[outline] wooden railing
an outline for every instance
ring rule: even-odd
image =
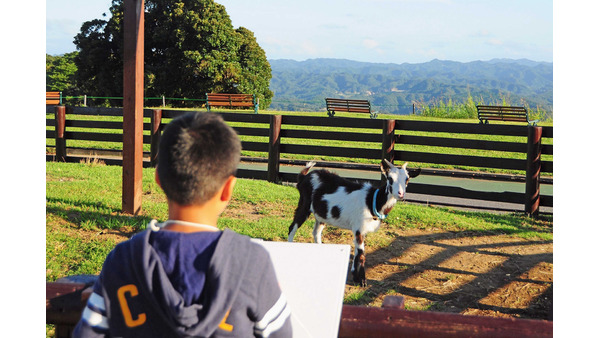
[[[324,156],[343,159],[348,158],[378,161],[384,158],[398,162],[417,162],[424,165],[435,164],[520,171],[524,172],[525,192],[492,192],[471,190],[453,186],[418,183],[411,183],[409,193],[477,200],[523,204],[525,213],[538,214],[540,206],[552,207],[552,196],[540,194],[541,173],[553,173],[553,162],[541,157],[553,154],[553,145],[542,141],[553,138],[553,127],[506,125],[485,125],[473,123],[418,121],[404,120],[376,120],[338,117],[334,118],[302,116],[263,115],[235,113],[220,113],[228,123],[235,123],[234,128],[240,136],[261,136],[265,141],[242,140],[243,151],[259,152],[262,157],[245,159],[268,162],[267,170],[239,169],[238,177],[260,179],[276,182],[282,181],[295,182],[297,173],[281,172],[279,164],[300,164],[306,162],[293,159],[295,155]],[[54,113],[54,118],[47,119],[47,126],[54,126],[54,130],[48,129],[45,137],[55,140],[55,154],[47,154],[47,160],[78,162],[90,155],[77,155],[81,152],[93,152],[95,157],[107,164],[121,165],[121,151],[117,149],[83,149],[67,146],[68,140],[85,140],[105,142],[122,142],[122,122],[108,121],[92,121],[79,118],[85,115],[108,116],[122,116],[122,108],[83,108],[58,106],[47,108],[47,113]],[[154,166],[161,132],[167,120],[188,112],[180,110],[144,109],[144,117],[151,121],[144,123],[143,143],[150,146],[144,154],[144,167]],[[419,151],[419,147],[437,147],[441,149],[468,149],[484,151],[485,156],[449,154],[443,150],[435,152]],[[357,169],[378,172],[378,165],[319,162],[319,166]],[[490,136],[517,136],[523,142],[490,141],[483,138]],[[314,140],[343,141],[357,146],[335,146],[315,145]],[[520,158],[502,158],[493,152],[518,153]],[[95,132],[81,131],[72,131],[75,128],[95,128]],[[374,148],[362,148],[365,142],[374,144]],[[311,145],[301,144],[303,140],[310,140]],[[305,130],[316,126],[321,130]],[[404,150],[408,146],[418,150]],[[341,132],[335,128],[345,128]],[[289,158],[283,160],[282,154]],[[380,181],[372,180],[376,185]]]
[[[450,313],[415,311],[404,310],[403,298],[396,296],[388,296],[384,299],[382,307],[375,307],[343,305],[338,333],[338,337],[491,337],[553,337],[553,321],[475,316]],[[46,282],[46,324],[55,324],[55,337],[60,338],[71,337],[72,331],[79,319],[91,292],[90,284],[62,282]]]

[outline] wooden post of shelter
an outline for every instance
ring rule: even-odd
[[[122,206],[123,212],[136,215],[141,212],[142,190],[143,144],[143,115],[144,47],[144,0],[124,0],[124,47],[123,70],[123,163]]]
[[[528,215],[536,217],[539,213],[540,197],[540,185],[541,163],[541,151],[542,127],[530,125],[528,128],[527,151],[526,170],[526,192],[525,211]]]

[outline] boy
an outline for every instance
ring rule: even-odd
[[[236,180],[235,173],[240,159],[241,143],[235,131],[224,123],[220,116],[208,113],[190,113],[173,120],[165,129],[160,141],[156,174],[156,180],[167,196],[169,220],[161,224],[151,221],[148,229],[117,245],[108,256],[81,318],[74,331],[74,336],[163,337],[205,337],[292,336],[289,308],[277,282],[272,262],[266,250],[246,237],[228,230],[220,231],[216,227],[218,218],[230,201]]]

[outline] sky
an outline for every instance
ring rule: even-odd
[[[242,26],[254,32],[258,42],[265,51],[268,59],[291,59],[300,61],[315,58],[339,58],[367,62],[390,63],[419,63],[437,59],[465,62],[498,58],[525,59],[553,62],[553,2],[549,0],[313,0],[292,1],[272,0],[221,0],[217,2],[225,6],[235,28]],[[76,51],[72,38],[78,33],[83,22],[102,17],[103,12],[109,14],[110,0],[46,0],[46,53],[56,55]]]

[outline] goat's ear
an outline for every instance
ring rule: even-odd
[[[384,174],[387,176],[390,170],[393,165],[393,164],[388,161],[387,159],[383,159],[381,163],[380,168],[383,174]]]
[[[414,178],[420,175],[421,171],[421,168],[416,169],[410,170],[408,171],[409,175],[410,178]]]

